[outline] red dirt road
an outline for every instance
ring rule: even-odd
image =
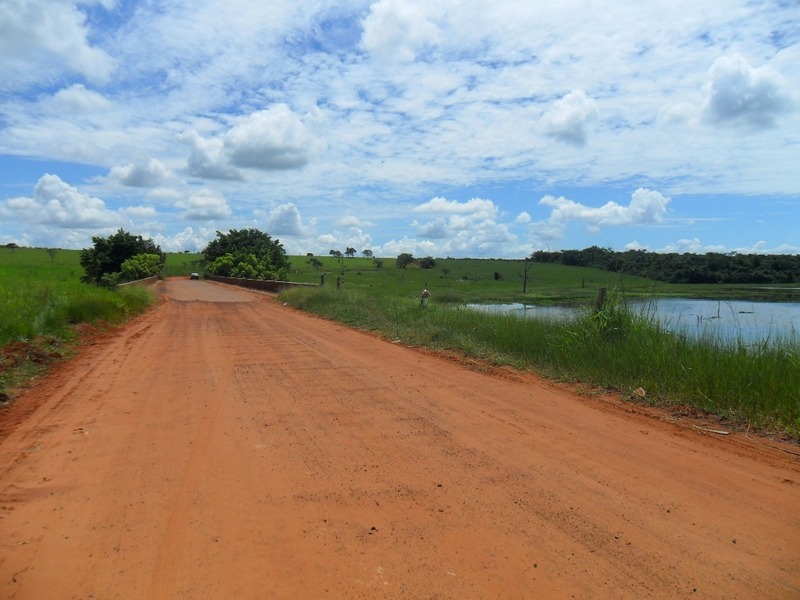
[[[797,448],[739,434],[720,436],[603,398],[583,397],[531,375],[465,365],[394,344],[288,309],[268,296],[211,283],[174,280],[161,285],[167,301],[108,338],[100,340],[19,397],[4,414],[6,435],[0,442],[0,597],[17,599],[432,598],[738,598],[800,598],[800,461]]]

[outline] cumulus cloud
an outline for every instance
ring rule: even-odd
[[[292,203],[287,203],[274,208],[270,213],[267,228],[270,233],[274,235],[280,235],[299,236],[306,235],[307,231],[303,224],[301,215],[298,208]]]
[[[179,139],[188,144],[191,148],[186,170],[190,175],[206,179],[235,180],[243,179],[241,172],[229,165],[227,157],[224,153],[224,145],[222,140],[214,138],[210,139],[203,139],[196,130],[189,130],[181,135]]]
[[[33,197],[17,197],[0,204],[0,214],[5,219],[10,219],[26,222],[68,228],[94,228],[112,225],[118,221],[118,215],[107,208],[104,201],[84,193],[60,179],[57,175],[44,174],[35,185]]]
[[[706,87],[706,99],[702,114],[708,122],[720,124],[724,123],[743,124],[758,128],[773,126],[776,118],[790,110],[793,105],[785,83],[779,75],[767,67],[753,68],[743,56],[737,54],[718,58],[709,71],[709,81]]]
[[[450,231],[444,218],[439,218],[424,224],[416,224],[417,233],[422,237],[428,239],[444,239],[450,236]]]
[[[158,159],[152,158],[146,163],[137,165],[131,164],[113,167],[109,173],[109,177],[118,181],[123,185],[131,187],[152,188],[162,185],[170,176],[166,167]]]
[[[611,201],[600,207],[592,207],[561,197],[545,196],[539,201],[540,205],[552,207],[549,221],[551,225],[558,225],[573,221],[585,222],[590,228],[596,229],[602,226],[623,226],[653,223],[661,221],[667,212],[667,208],[671,199],[654,190],[639,188],[632,194],[631,201],[627,206]]]
[[[545,134],[560,141],[576,146],[582,146],[586,144],[589,126],[597,117],[598,112],[596,102],[587,96],[583,90],[573,90],[557,101],[546,111],[539,124]]]
[[[188,130],[179,137],[192,148],[186,168],[190,174],[202,178],[228,180],[243,180],[240,167],[268,171],[297,169],[306,165],[314,153],[325,147],[324,142],[316,138],[294,112],[282,103],[269,109],[253,113],[240,119],[221,137],[203,138],[196,130]]]
[[[184,217],[193,220],[207,220],[227,218],[232,214],[231,210],[227,202],[223,196],[211,190],[203,188],[199,190],[187,199],[179,202],[175,205],[184,210]]]
[[[60,0],[3,0],[0,4],[0,90],[21,90],[42,81],[47,81],[65,70],[84,77],[91,81],[105,82],[114,68],[114,61],[106,52],[90,44],[84,15],[78,8],[77,3]]]
[[[468,249],[473,256],[489,256],[493,254],[499,255],[499,249],[503,248],[503,255],[515,248],[517,239],[509,230],[507,224],[496,222],[500,211],[493,201],[481,198],[473,198],[465,202],[461,202],[440,197],[435,197],[427,202],[413,208],[414,213],[432,215],[432,219],[426,222],[413,221],[412,225],[420,239],[396,241],[391,242],[387,247],[394,248],[408,247],[413,243],[414,252],[434,253],[456,255],[464,253]]]
[[[436,196],[427,202],[417,206],[412,209],[414,213],[442,215],[429,222],[423,223],[415,221],[411,224],[420,236],[426,239],[435,239],[444,240],[460,234],[458,233],[493,224],[499,210],[491,200],[479,198],[473,198],[464,203]]]
[[[476,218],[493,218],[497,215],[498,209],[491,200],[479,198],[474,198],[462,203],[455,200],[448,200],[442,197],[435,197],[427,202],[417,206],[412,209],[414,213],[430,213],[452,215],[470,215]]]
[[[331,234],[323,234],[318,236],[316,242],[317,242],[317,246],[322,248],[335,246],[337,243],[337,239],[335,235]]]
[[[283,103],[272,108],[254,113],[243,119],[232,128],[224,137],[225,151],[233,165],[239,167],[266,170],[279,170],[300,168],[309,162],[309,156],[320,144],[296,115]]]

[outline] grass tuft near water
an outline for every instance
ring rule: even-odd
[[[795,437],[800,436],[800,344],[796,338],[771,340],[769,345],[753,346],[741,340],[732,346],[713,339],[700,339],[667,331],[654,317],[632,311],[612,296],[600,311],[587,310],[566,321],[531,318],[512,314],[491,314],[458,307],[435,304],[423,310],[418,302],[405,298],[372,298],[362,293],[325,287],[288,290],[280,298],[292,306],[412,345],[462,352],[467,356],[524,369],[532,369],[559,380],[582,382],[627,394],[640,387],[647,391],[648,402],[691,406],[757,428],[776,428]]]

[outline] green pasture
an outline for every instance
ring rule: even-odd
[[[786,299],[787,292],[778,288],[767,290],[755,285],[670,284],[594,268],[566,266],[553,263],[527,263],[527,292],[523,292],[523,280],[526,270],[525,260],[479,259],[436,259],[436,266],[427,270],[413,264],[398,270],[394,258],[378,259],[383,264],[379,269],[374,259],[359,257],[337,259],[331,256],[315,256],[323,267],[315,268],[310,265],[311,256],[291,256],[290,281],[320,283],[324,275],[324,284],[350,291],[362,291],[369,297],[417,298],[426,285],[438,303],[460,304],[474,302],[490,303],[581,304],[592,300],[600,287],[613,288],[630,298],[686,297],[716,299]]]
[[[426,284],[438,303],[499,302],[514,302],[546,304],[580,304],[592,300],[600,287],[620,290],[628,297],[650,298],[671,297],[758,299],[785,300],[788,293],[775,286],[770,291],[755,285],[738,285],[670,284],[594,268],[565,266],[553,263],[529,263],[527,292],[523,293],[523,279],[526,269],[525,260],[436,258],[436,265],[428,270],[413,264],[398,270],[395,258],[371,258],[359,257],[338,259],[328,255],[311,256],[290,255],[290,281],[330,285],[344,290],[359,291],[376,298],[417,298]],[[192,271],[203,273],[202,254],[185,252],[167,254],[163,277],[188,277]],[[316,268],[310,262],[313,257],[323,265]]]

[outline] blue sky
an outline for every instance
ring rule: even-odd
[[[0,5],[0,243],[79,249],[119,228],[153,239],[166,251],[200,250],[220,231],[254,226],[280,240],[291,255],[368,248],[377,256],[523,257],[538,249],[605,247],[687,252],[798,253],[800,249],[800,10],[797,1],[675,0],[671,3],[618,0],[611,2],[520,0],[347,0],[1,0]]]

